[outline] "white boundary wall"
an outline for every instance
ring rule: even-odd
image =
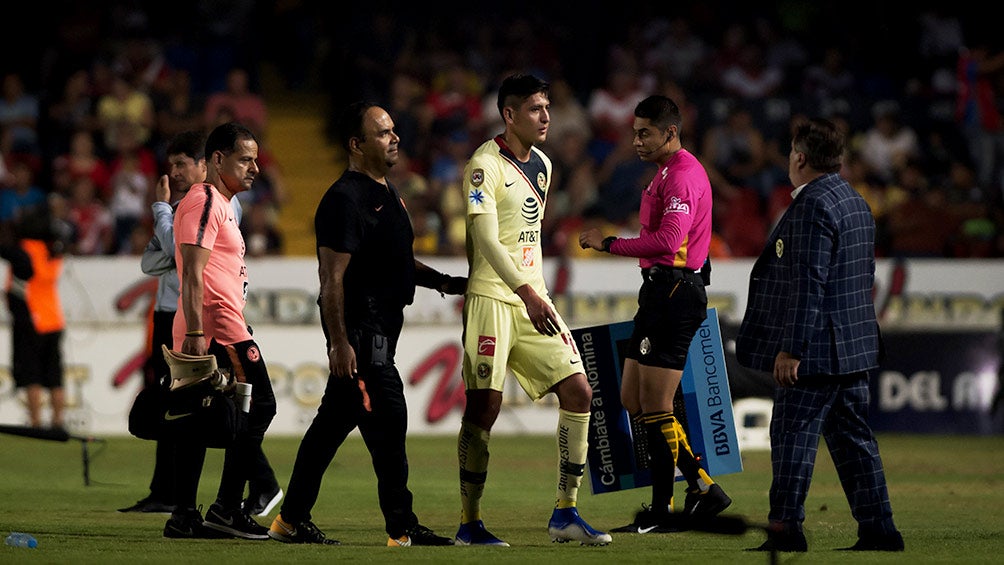
[[[156,280],[141,274],[137,257],[93,258],[67,257],[61,291],[68,322],[64,345],[70,428],[76,433],[99,435],[127,435],[126,416],[142,379],[136,369],[147,348],[147,318]],[[249,260],[250,294],[245,312],[270,371],[278,402],[278,414],[268,433],[280,435],[301,435],[314,413],[327,377],[324,343],[317,316],[317,267],[313,257]],[[1004,261],[914,260],[900,264],[880,259],[875,293],[884,329],[998,329],[1004,304]],[[404,380],[409,404],[411,433],[455,434],[458,429],[464,391],[459,376],[461,323],[459,299],[419,288],[413,305],[406,310],[406,326],[398,349],[397,364]],[[590,260],[573,260],[568,263],[568,290],[555,300],[561,313],[573,328],[625,320],[633,317],[640,278],[636,264],[629,259],[605,258]],[[752,259],[715,262],[709,296],[724,322],[740,320],[745,304]],[[506,406],[495,430],[499,433],[551,433],[556,423],[556,411],[550,398],[534,404],[515,386],[506,391]],[[24,409],[9,376],[10,342],[6,308],[0,310],[0,424],[24,424]],[[422,258],[423,262],[455,275],[467,273],[464,259]],[[548,263],[548,279],[554,281],[558,260]],[[0,276],[6,278],[6,265],[1,265]]]

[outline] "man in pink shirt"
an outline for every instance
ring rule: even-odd
[[[179,203],[174,218],[175,258],[181,281],[181,292],[173,330],[174,350],[191,355],[214,355],[221,369],[231,369],[239,379],[252,385],[251,409],[248,415],[247,430],[239,435],[226,451],[217,499],[208,509],[204,522],[196,505],[197,492],[205,451],[196,438],[178,441],[175,455],[176,509],[165,526],[164,537],[236,537],[259,540],[268,539],[267,529],[256,522],[242,505],[245,486],[257,458],[261,456],[261,442],[276,410],[275,398],[265,364],[243,316],[248,277],[244,260],[245,246],[230,200],[238,193],[249,190],[259,169],[257,162],[258,144],[254,134],[244,126],[231,122],[216,127],[206,140],[207,177],[205,183],[193,185]]]
[[[645,434],[652,475],[652,504],[636,514],[634,522],[612,532],[654,533],[678,531],[687,527],[688,520],[714,516],[730,505],[731,500],[698,463],[687,442],[685,430],[674,415],[674,402],[692,339],[707,315],[707,298],[705,287],[710,281],[710,264],[708,257],[711,235],[712,192],[707,173],[697,158],[680,145],[681,114],[678,106],[668,97],[656,95],[642,100],[635,108],[633,144],[641,160],[657,164],[660,168],[642,194],[639,217],[641,228],[638,238],[606,237],[595,227],[579,235],[580,246],[618,255],[638,258],[643,278],[633,332],[627,350],[621,385],[621,403],[631,416],[633,429]],[[677,466],[689,485],[682,514],[673,514],[673,488]]]

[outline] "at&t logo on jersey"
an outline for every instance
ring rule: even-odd
[[[531,225],[537,223],[540,219],[540,208],[535,198],[531,197],[527,197],[524,202],[521,208],[521,215],[526,222]]]
[[[517,243],[536,243],[538,240],[538,230],[522,230],[519,234]]]

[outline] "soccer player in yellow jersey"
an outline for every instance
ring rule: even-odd
[[[479,146],[464,172],[464,190],[467,203],[466,238],[469,278],[464,308],[464,356],[463,371],[467,400],[458,441],[462,510],[462,519],[455,541],[461,545],[509,545],[487,531],[481,519],[480,502],[487,476],[490,432],[499,414],[506,371],[511,370],[527,395],[534,401],[553,391],[559,400],[557,439],[558,461],[557,501],[547,529],[552,541],[604,545],[611,541],[611,535],[594,530],[579,515],[575,505],[585,466],[592,391],[582,371],[582,363],[568,328],[554,308],[543,279],[540,233],[551,172],[550,159],[535,146],[545,140],[550,119],[547,83],[531,75],[516,75],[505,78],[498,92],[498,107],[505,124],[505,132]]]

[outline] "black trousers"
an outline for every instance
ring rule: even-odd
[[[263,483],[277,484],[274,474],[261,447],[264,435],[276,412],[276,401],[266,367],[257,345],[252,339],[225,347],[213,341],[209,347],[209,352],[217,357],[220,368],[229,367],[242,371],[246,382],[252,384],[251,407],[248,417],[248,428],[225,450],[224,461],[216,502],[228,510],[240,507],[244,497],[245,485],[254,477]],[[180,510],[196,507],[198,486],[205,457],[206,448],[191,442],[180,440],[175,443],[175,488],[176,504]],[[252,482],[252,491],[256,488]]]
[[[173,349],[173,323],[175,315],[175,311],[154,311],[153,316],[152,339],[152,349],[150,357],[147,362],[145,374],[145,387],[158,387],[165,395],[164,381],[169,378],[169,370],[161,348],[165,344],[169,349]],[[166,504],[174,504],[174,483],[172,475],[174,451],[174,442],[172,438],[163,437],[157,440],[154,472],[150,484],[150,497]]]
[[[413,496],[408,487],[408,464],[406,452],[407,410],[401,377],[393,362],[394,342],[389,344],[390,353],[384,365],[373,365],[367,356],[358,354],[359,378],[364,381],[370,401],[371,411],[367,412],[363,406],[362,394],[355,379],[329,376],[325,391],[316,415],[301,441],[281,511],[284,520],[292,524],[311,519],[310,512],[317,500],[323,476],[334,456],[348,435],[358,427],[369,452],[378,482],[378,497],[388,535],[397,537],[418,523],[413,507]],[[359,353],[358,340],[352,345]]]

